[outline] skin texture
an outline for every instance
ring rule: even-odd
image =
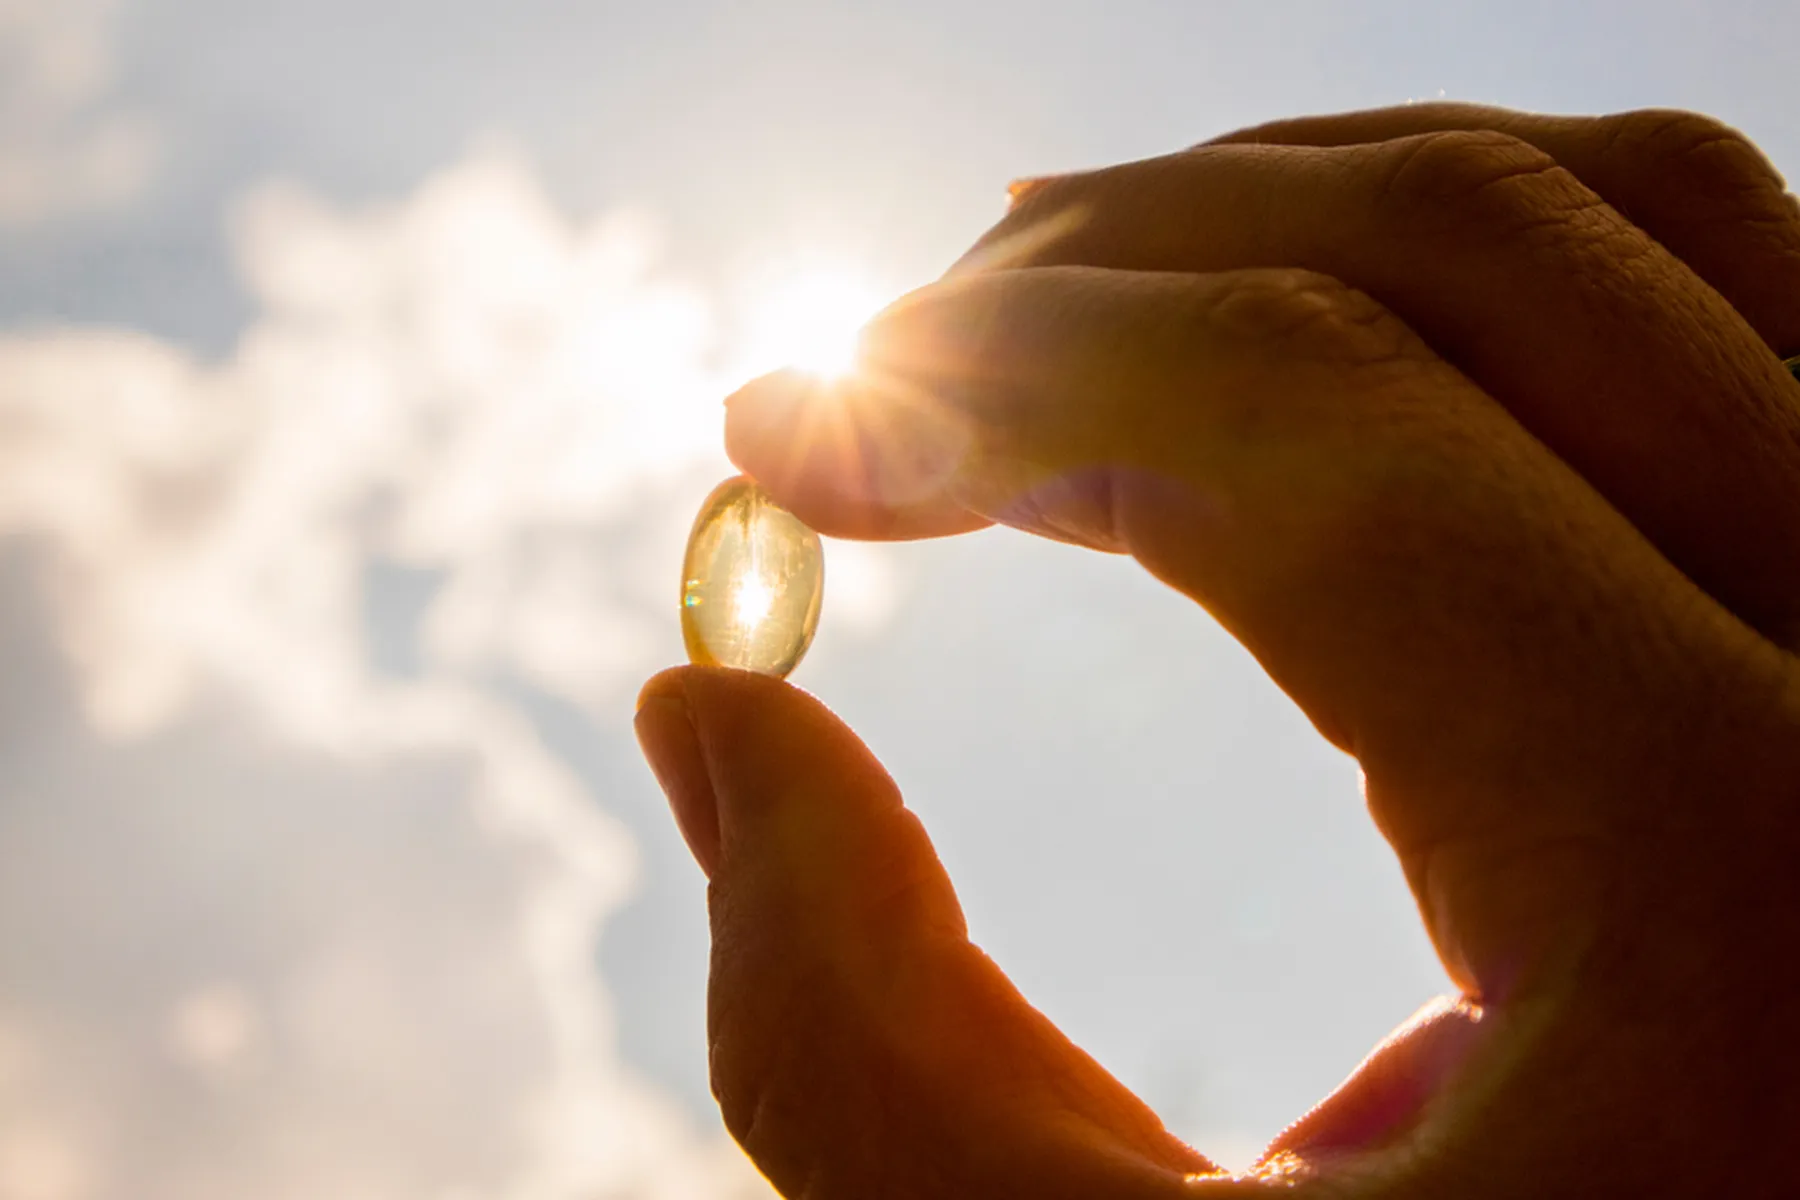
[[[1735,131],[1677,111],[1573,119],[1440,104],[1275,123],[1159,159],[1017,185],[1013,210],[939,282],[896,303],[867,329],[858,374],[828,386],[784,373],[755,382],[729,401],[726,436],[732,459],[822,533],[869,538],[953,535],[995,522],[1134,558],[1222,621],[1330,740],[1361,763],[1368,809],[1400,860],[1457,994],[1424,1011],[1240,1178],[1221,1173],[1037,1014],[967,937],[952,889],[926,837],[876,760],[819,702],[781,681],[681,667],[650,680],[639,703],[638,734],[709,882],[714,941],[708,1022],[714,1087],[730,1129],[784,1195],[812,1199],[1234,1196],[1281,1190],[1317,1197],[1740,1197],[1800,1195],[1800,1051],[1791,1032],[1800,946],[1800,388],[1780,360],[1800,350],[1800,210],[1766,160]]]

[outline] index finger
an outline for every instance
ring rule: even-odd
[[[983,529],[993,522],[960,506],[946,493],[944,464],[956,458],[951,442],[962,435],[939,404],[897,378],[881,378],[873,389],[865,377],[827,379],[788,369],[754,380],[726,400],[725,445],[732,463],[780,497],[781,503],[815,530],[828,536],[865,540],[905,540],[952,535]]]

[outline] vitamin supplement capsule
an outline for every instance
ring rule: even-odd
[[[695,521],[685,553],[681,607],[682,630],[689,660],[700,665],[719,665],[783,677],[795,668],[812,642],[822,606],[823,556],[819,536],[747,478],[737,477],[721,484],[708,496]]]

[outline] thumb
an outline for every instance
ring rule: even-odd
[[[918,819],[904,807],[890,778],[852,733],[813,698],[773,678],[713,668],[677,668],[650,680],[640,701],[639,736],[693,844],[707,846],[713,949],[708,1028],[713,1087],[730,1131],[780,1190],[817,1199],[879,1195],[957,1195],[1063,1197],[1174,1195],[1187,1177],[1216,1168],[1165,1131],[1153,1113],[1025,1002],[991,960],[971,943],[951,885]]]

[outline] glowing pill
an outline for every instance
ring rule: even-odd
[[[722,483],[708,496],[694,523],[685,554],[681,608],[682,629],[689,660],[701,665],[718,665],[785,677],[799,663],[813,640],[821,609],[823,585],[823,554],[819,536],[749,479],[738,477]]]

